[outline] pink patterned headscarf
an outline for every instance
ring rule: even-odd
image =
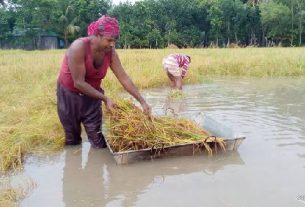
[[[113,17],[103,15],[103,16],[98,19],[98,20],[93,22],[88,26],[87,31],[88,36],[100,34],[100,35],[109,36],[117,39],[119,35],[120,30],[119,28],[119,24],[116,18],[111,18]]]

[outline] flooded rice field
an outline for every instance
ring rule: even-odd
[[[67,147],[57,154],[44,157],[29,157],[26,161],[25,168],[22,174],[15,177],[26,176],[32,178],[36,186],[27,198],[22,201],[21,206],[37,207],[41,206],[48,207],[121,206],[149,206],[183,207],[187,206],[198,207],[206,206],[213,207],[226,206],[230,207],[285,206],[305,207],[305,78],[260,79],[236,78],[217,78],[199,85],[188,85],[184,87],[185,97],[179,100],[168,100],[169,89],[165,88],[143,91],[143,95],[153,107],[154,114],[162,115],[166,113],[189,117],[194,117],[201,113],[205,114],[232,129],[238,134],[246,135],[246,138],[237,151],[214,155],[213,157],[201,156],[186,156],[139,162],[128,165],[117,165],[107,149],[100,150],[92,149],[86,140],[81,146],[73,147]]]

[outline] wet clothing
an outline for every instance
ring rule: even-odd
[[[189,58],[187,55],[181,54],[170,54],[170,55],[164,58],[162,62],[163,67],[167,72],[176,77],[182,76],[180,77],[184,78],[188,69],[190,62]]]
[[[82,141],[80,134],[81,134],[81,123],[83,123],[89,140],[93,146],[97,148],[107,147],[103,136],[101,132],[101,123],[102,119],[101,112],[101,100],[93,98],[77,93],[71,91],[67,89],[58,82],[57,87],[57,108],[59,117],[65,131],[66,145],[76,145],[81,143]]]
[[[75,145],[81,143],[81,122],[84,126],[89,140],[93,147],[100,148],[106,147],[105,141],[101,131],[101,123],[102,119],[101,106],[101,100],[82,94],[79,90],[74,87],[74,83],[68,64],[68,57],[65,55],[58,79],[57,90],[57,108],[59,117],[65,131],[66,143],[68,145]],[[112,51],[106,54],[103,59],[103,64],[96,70],[93,64],[93,59],[91,55],[90,42],[88,38],[82,38],[82,41],[86,44],[85,59],[85,67],[86,71],[85,80],[93,87],[98,90],[103,91],[100,87],[101,81],[105,76],[108,68],[111,62]]]

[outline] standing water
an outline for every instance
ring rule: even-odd
[[[148,102],[153,106],[153,112],[157,114],[172,113],[190,117],[203,113],[247,137],[242,144],[237,152],[215,155],[211,157],[203,156],[191,156],[170,158],[151,161],[145,161],[121,166],[117,165],[107,149],[99,150],[91,149],[89,143],[85,142],[79,147],[66,147],[64,151],[56,155],[45,157],[32,157],[27,159],[23,175],[32,177],[37,186],[29,196],[22,202],[21,206],[67,207],[102,206],[110,207],[115,206],[150,206],[183,207],[187,206],[198,207],[206,206],[213,207],[230,206],[235,207],[244,206],[251,207],[262,206],[305,207],[305,93],[304,78],[292,79],[288,78],[278,79],[219,79],[199,85],[184,86],[184,99],[170,101],[167,97],[169,92],[168,88],[148,90],[143,93]]]

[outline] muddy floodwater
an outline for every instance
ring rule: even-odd
[[[258,79],[238,78],[216,78],[199,85],[186,85],[184,89],[185,95],[183,99],[171,101],[166,97],[170,89],[166,88],[143,91],[144,96],[153,108],[153,113],[161,115],[165,112],[190,117],[203,113],[231,128],[238,133],[246,136],[246,140],[242,143],[237,152],[216,155],[212,157],[202,156],[194,156],[178,157],[142,162],[121,166],[117,165],[107,149],[99,150],[91,149],[87,140],[80,147],[67,147],[57,154],[44,157],[31,157],[26,160],[25,168],[22,176],[30,176],[37,186],[20,205],[24,207],[100,207],[128,206],[153,207],[157,206],[174,207],[200,207],[204,206],[215,207],[258,207],[305,207],[305,78]]]

